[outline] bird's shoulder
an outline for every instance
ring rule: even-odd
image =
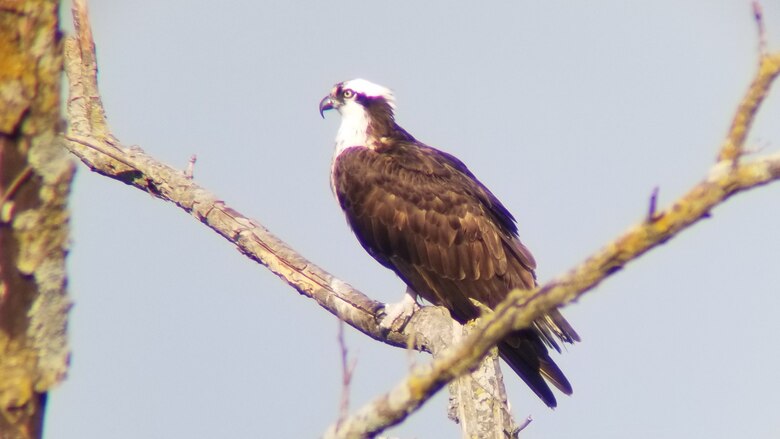
[[[416,141],[397,141],[381,139],[377,148],[356,147],[348,148],[337,157],[334,166],[334,176],[352,189],[363,189],[380,188],[402,197],[410,196],[416,201],[419,197],[414,194],[424,193],[429,195],[414,204],[424,203],[429,198],[438,198],[449,206],[467,203],[476,203],[495,211],[509,227],[514,224],[514,218],[495,196],[481,183],[461,160],[451,154]]]

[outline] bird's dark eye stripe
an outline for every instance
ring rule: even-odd
[[[365,107],[368,107],[374,98],[370,98],[363,94],[356,94],[355,97],[355,101],[356,101]]]

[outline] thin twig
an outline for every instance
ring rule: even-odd
[[[138,170],[127,151],[123,150],[122,147],[107,144],[98,140],[95,138],[76,135],[66,134],[65,139],[82,145],[129,167]]]
[[[733,167],[737,165],[739,159],[744,153],[744,143],[751,126],[755,118],[755,114],[768,93],[771,85],[780,71],[780,53],[760,56],[759,69],[747,92],[740,103],[726,138],[720,150],[718,157],[718,162],[726,162]]]
[[[0,208],[2,208],[8,200],[10,200],[19,189],[25,181],[26,181],[31,177],[33,173],[33,169],[27,164],[21,173],[19,173],[9,185],[7,189],[4,193],[0,194]]]
[[[654,222],[657,218],[657,203],[659,191],[659,186],[654,187],[650,198],[647,217],[647,222]]]
[[[184,177],[190,180],[194,178],[194,170],[195,164],[197,160],[197,155],[193,154],[190,158],[188,162],[188,164],[184,172]]]
[[[522,423],[517,427],[516,433],[518,433],[522,431],[527,427],[528,427],[533,420],[532,416],[529,415],[528,417],[524,419]]]
[[[338,334],[338,341],[340,349],[340,353],[342,369],[342,382],[339,417],[339,421],[348,417],[349,409],[350,387],[353,373],[357,363],[356,359],[353,359],[351,363],[348,358],[348,351],[345,340],[344,333],[344,322],[339,319]]]
[[[762,58],[766,54],[767,48],[766,31],[763,18],[763,10],[760,1],[752,1],[752,7],[754,19],[756,23],[758,35],[759,54]]]

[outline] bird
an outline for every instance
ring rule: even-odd
[[[336,109],[341,116],[331,167],[330,184],[350,227],[364,249],[379,263],[394,272],[407,286],[403,301],[386,307],[382,327],[409,316],[418,306],[417,298],[421,297],[432,304],[447,308],[453,318],[462,324],[479,317],[482,307],[493,309],[515,288],[530,290],[536,286],[536,262],[529,249],[519,240],[516,219],[494,194],[455,156],[420,142],[395,122],[396,101],[390,89],[364,79],[354,79],[335,84],[328,95],[320,101],[319,110],[323,119],[325,111]],[[532,327],[512,332],[498,344],[499,354],[517,374],[548,407],[555,408],[557,402],[548,382],[565,394],[572,394],[572,385],[550,356],[547,348],[562,351],[559,342],[572,343],[580,341],[580,337],[558,310],[554,309],[533,322]]]

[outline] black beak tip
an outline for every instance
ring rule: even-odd
[[[322,99],[319,105],[319,112],[322,118],[324,118],[324,113],[325,111],[333,109],[334,107],[331,99],[330,96],[326,96],[326,97]]]

